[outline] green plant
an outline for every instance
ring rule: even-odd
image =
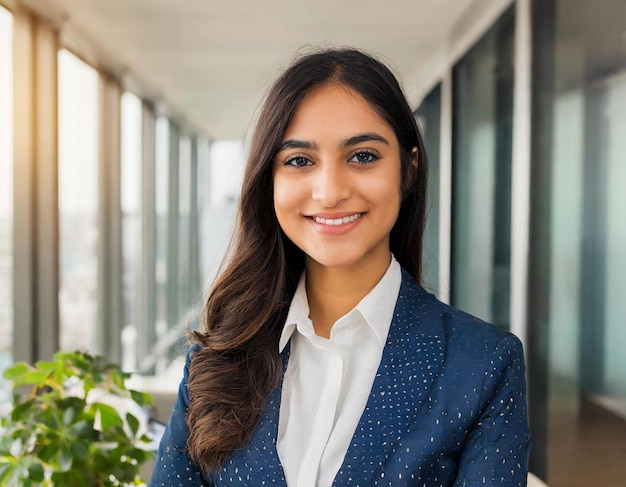
[[[138,414],[133,414],[152,403],[152,398],[147,394],[127,389],[125,383],[131,374],[122,372],[117,366],[106,363],[103,357],[77,352],[57,352],[51,362],[43,361],[37,362],[34,367],[24,362],[17,363],[5,371],[4,377],[13,382],[14,391],[29,389],[25,394],[14,393],[13,408],[10,415],[0,420],[0,487],[40,487],[47,486],[80,487],[131,486],[144,485],[138,475],[142,464],[154,456],[145,447],[150,440],[146,435]]]

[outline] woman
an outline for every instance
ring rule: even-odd
[[[443,304],[421,288],[421,250],[425,216],[427,159],[418,126],[395,78],[384,65],[358,50],[333,49],[304,56],[287,69],[272,87],[263,106],[252,139],[233,246],[207,299],[203,330],[194,333],[179,396],[161,445],[151,481],[152,486],[226,485],[339,486],[390,485],[441,486],[526,485],[528,442],[523,356],[520,342],[512,335]]]

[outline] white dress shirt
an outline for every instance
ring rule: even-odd
[[[316,335],[310,319],[304,273],[299,281],[280,340],[281,353],[291,338],[290,356],[283,383],[278,428],[277,451],[284,470],[288,487],[330,487],[340,468],[368,399],[383,352],[402,280],[400,265],[392,255],[391,265],[377,285],[348,313],[335,322],[328,339]]]

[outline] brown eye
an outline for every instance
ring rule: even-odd
[[[283,165],[287,166],[304,167],[312,165],[312,163],[308,158],[301,156],[296,156],[286,160],[283,164]]]
[[[369,151],[359,151],[354,154],[349,160],[349,162],[354,162],[360,164],[366,164],[374,162],[380,158],[377,155]]]

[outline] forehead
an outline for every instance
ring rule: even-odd
[[[394,131],[369,102],[357,91],[342,84],[334,83],[317,88],[304,97],[296,110],[283,138],[285,139],[297,136],[313,135],[342,138],[359,132],[376,131],[382,132],[395,139]]]

